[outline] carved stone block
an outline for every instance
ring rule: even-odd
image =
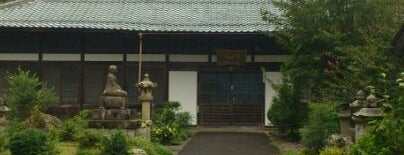
[[[127,104],[127,97],[121,96],[102,96],[101,99],[101,107],[103,107],[107,109],[125,109]]]
[[[94,120],[104,120],[105,118],[105,109],[103,108],[98,108],[100,109],[95,109],[91,111],[91,119]]]

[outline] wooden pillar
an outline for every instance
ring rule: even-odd
[[[255,44],[254,40],[255,36],[252,40],[251,38],[249,49],[251,57],[251,63],[255,62],[255,55],[256,53],[255,48]]]
[[[84,72],[85,62],[84,63],[85,59],[85,55],[83,50],[80,54],[80,80],[79,89],[80,87],[79,94],[79,99],[80,109],[83,109],[83,107],[85,100],[84,101],[85,96],[84,83],[85,85],[84,79],[85,75],[84,77],[85,70]]]
[[[123,55],[123,60],[122,64],[123,70],[122,69],[123,73],[123,80],[122,78],[123,82],[123,88],[124,90],[128,90],[129,86],[128,87],[127,76],[127,53],[126,51]]]
[[[44,80],[43,79],[43,59],[44,43],[44,36],[43,32],[41,33],[40,31],[39,36],[39,42],[40,42],[38,54],[38,59],[37,70],[37,74],[40,81]]]
[[[80,109],[82,109],[84,108],[85,96],[85,86],[84,88],[85,82],[84,83],[85,73],[85,53],[88,49],[88,46],[87,39],[83,33],[82,35],[82,49],[80,53],[80,75],[79,92],[79,99]]]

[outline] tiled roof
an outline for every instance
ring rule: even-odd
[[[260,13],[260,9],[275,10],[271,5],[268,0],[17,0],[17,1],[0,6],[0,27],[44,28],[74,28],[95,29],[118,30],[141,31],[172,32],[247,32],[272,31],[273,27],[266,22],[261,20]]]

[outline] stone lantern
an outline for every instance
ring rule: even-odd
[[[10,110],[5,104],[3,99],[4,98],[0,97],[0,126],[3,126],[8,124],[7,115],[7,114]]]
[[[355,141],[357,142],[360,137],[366,133],[367,123],[372,120],[383,117],[383,113],[381,108],[377,107],[376,101],[376,97],[372,94],[371,93],[364,101],[359,103],[355,101],[354,103],[350,104],[351,108],[359,109],[354,112],[352,116],[352,120],[355,124]]]
[[[152,83],[154,82],[150,81],[149,76],[148,74],[145,74],[144,77],[143,81],[142,81],[137,84],[139,92],[138,100],[142,103],[142,120],[145,122],[142,122],[142,126],[144,129],[145,134],[146,136],[146,140],[149,141],[150,141],[151,135],[150,126],[152,122],[151,119],[151,102],[153,101],[153,97],[152,90],[153,89],[157,87],[157,83]]]
[[[346,107],[343,107],[339,113],[338,112],[338,116],[340,123],[340,129],[341,135],[346,136],[350,136],[353,134],[350,123],[351,121],[351,109],[354,110],[358,110],[358,108],[365,104],[366,94],[361,90],[360,89],[357,93],[356,92],[355,101],[350,104]]]
[[[150,82],[149,75],[145,73],[143,81],[137,84],[140,93],[138,98],[139,100],[142,104],[142,119],[150,120],[150,112],[151,104],[149,104],[153,101],[154,97],[153,99],[152,89],[156,88],[157,87],[157,83],[153,83],[151,80]]]

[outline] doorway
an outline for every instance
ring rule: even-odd
[[[264,101],[264,85],[262,81],[262,73],[238,72],[203,72],[199,74],[198,91],[198,104],[199,110],[198,115],[198,124],[203,125],[263,125]]]

